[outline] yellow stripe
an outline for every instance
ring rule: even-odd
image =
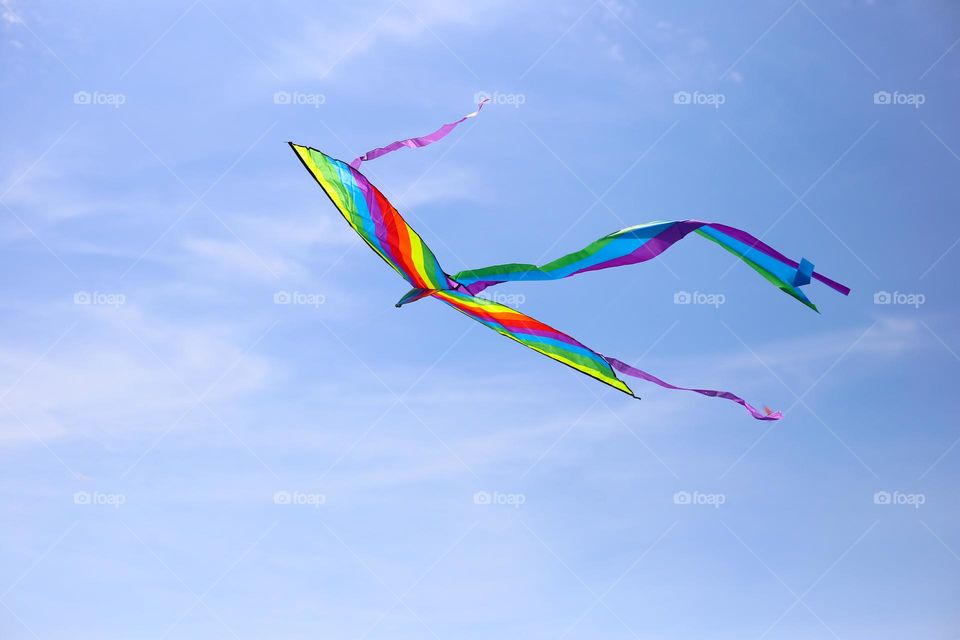
[[[545,351],[530,343],[526,342],[503,327],[493,326],[495,331],[549,358],[556,360],[617,389],[632,395],[631,391],[627,385],[614,375],[611,376],[580,364],[563,356]],[[533,320],[533,318],[498,303],[480,298],[465,299],[453,296],[441,291],[434,295],[447,300],[455,300],[467,309],[481,309],[491,314],[496,318],[496,314],[508,314],[516,317],[527,318]]]
[[[633,395],[627,385],[618,378],[605,375],[593,369],[588,368],[581,365],[560,355],[550,353],[522,340],[511,334],[495,328],[498,333],[510,338],[527,347],[547,357],[561,362],[585,374],[626,393]]]
[[[422,241],[413,231],[408,225],[404,226],[409,239],[409,243],[413,265],[418,274],[427,284],[437,285],[432,276],[426,272],[424,258],[423,245]]]
[[[405,275],[395,263],[390,259],[378,248],[365,238],[352,213],[352,206],[347,206],[344,199],[347,194],[341,186],[326,179],[322,171],[314,160],[309,148],[294,144],[293,148],[311,173],[333,202],[338,210],[348,223],[367,245],[373,250],[399,274],[406,279]]]

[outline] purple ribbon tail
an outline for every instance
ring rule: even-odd
[[[608,363],[616,370],[627,375],[648,381],[668,389],[690,391],[711,397],[718,397],[733,401],[743,406],[756,420],[779,420],[783,417],[781,412],[771,410],[765,407],[763,412],[759,411],[744,400],[731,392],[701,389],[694,389],[679,387],[666,382],[648,373],[626,364],[614,358],[603,356]]]
[[[387,145],[369,151],[352,161],[349,166],[358,170],[362,162],[369,161],[393,152],[403,147],[416,148],[426,146],[440,140],[448,135],[460,124],[470,118],[477,116],[485,103],[489,101],[489,98],[483,98],[478,104],[476,111],[466,115],[457,121],[443,125],[435,131],[427,135],[395,141]]]

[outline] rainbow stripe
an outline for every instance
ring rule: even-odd
[[[616,376],[609,362],[601,355],[595,352],[568,335],[507,306],[457,290],[440,290],[430,295],[504,336],[514,340],[539,353],[573,368],[634,397],[630,388]]]
[[[846,295],[850,289],[813,271],[813,265],[804,259],[799,263],[791,260],[748,233],[726,225],[690,220],[666,222],[653,222],[624,229],[603,237],[584,248],[541,266],[515,263],[498,265],[460,272],[452,276],[453,280],[463,285],[469,293],[476,294],[490,286],[504,282],[557,280],[586,272],[644,262],[657,256],[692,232],[710,240],[737,256],[771,283],[816,311],[815,306],[798,287],[814,278]]]
[[[809,260],[792,261],[750,234],[726,225],[690,220],[647,223],[612,233],[577,251],[541,266],[513,263],[466,271],[448,277],[430,249],[377,188],[357,170],[361,163],[406,147],[422,147],[443,138],[462,122],[477,115],[484,99],[476,111],[425,136],[399,140],[360,156],[349,165],[312,148],[290,143],[296,154],[352,228],[388,264],[414,287],[395,305],[400,306],[430,295],[504,336],[629,395],[636,397],[616,371],[670,389],[683,390],[739,403],[757,420],[779,420],[782,414],[764,408],[763,413],[732,392],[676,386],[646,372],[592,350],[570,336],[513,309],[475,295],[491,285],[505,282],[555,280],[591,271],[644,262],[655,257],[692,232],[730,251],[771,283],[816,311],[816,307],[799,288],[815,279],[846,295],[850,289],[814,271]]]
[[[349,224],[376,253],[414,287],[421,289],[440,289],[452,286],[433,253],[420,237],[407,223],[381,192],[356,169],[315,149],[289,143],[299,158]]]

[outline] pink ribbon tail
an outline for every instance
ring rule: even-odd
[[[351,162],[349,166],[358,170],[362,162],[369,161],[388,154],[403,147],[415,148],[429,145],[444,138],[460,124],[470,118],[477,116],[485,103],[489,101],[489,98],[484,98],[478,103],[477,110],[454,122],[445,124],[435,131],[427,135],[395,141],[383,147],[376,148],[365,153]]]
[[[757,420],[779,420],[783,417],[780,411],[772,411],[766,407],[764,412],[759,411],[744,400],[731,392],[701,389],[694,389],[679,387],[666,382],[650,374],[622,362],[614,358],[603,356],[613,368],[622,373],[651,382],[665,388],[676,390],[692,391],[706,396],[723,398],[740,404]]]

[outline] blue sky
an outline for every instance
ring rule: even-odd
[[[960,176],[960,8],[948,2],[651,3],[404,0],[330,5],[284,2],[55,3],[3,0],[0,24],[2,317],[0,345],[0,637],[7,638],[631,638],[954,638],[960,625],[960,567],[957,288]],[[853,288],[848,299],[814,283],[807,290],[822,316],[778,292],[713,245],[690,239],[653,263],[558,282],[497,287],[490,293],[606,352],[679,384],[729,389],[786,413],[782,423],[758,424],[733,404],[637,384],[639,403],[512,343],[429,300],[395,310],[406,285],[359,243],[284,143],[292,139],[346,160],[399,137],[422,134],[471,110],[478,92],[495,95],[495,102],[441,144],[380,159],[365,169],[433,248],[448,273],[502,262],[550,259],[624,226],[660,219],[701,218],[741,227]],[[684,291],[722,304],[675,304]]]

